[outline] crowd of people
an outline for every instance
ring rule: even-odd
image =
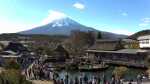
[[[133,84],[133,81],[133,80],[128,80],[128,82],[123,80],[124,79],[116,79],[115,76],[112,76],[110,80],[107,80],[105,75],[101,76],[94,76],[90,78],[89,78],[85,75],[77,76],[73,78],[68,76],[70,75],[66,74],[64,78],[59,77],[58,73],[54,78],[53,80],[54,84],[125,84],[123,83],[128,84]],[[142,80],[141,76],[138,76],[137,81],[134,81],[135,82],[137,83],[135,84],[142,84]]]
[[[113,76],[112,79],[110,81],[106,80],[105,76],[101,77],[103,78],[98,77],[94,77],[93,75],[93,77],[89,79],[85,74],[85,76],[81,76],[73,78],[74,79],[69,78],[69,75],[67,75],[63,78],[65,79],[60,79],[59,77],[54,79],[53,80],[54,84],[123,84],[123,81],[121,80],[115,80],[115,79]]]
[[[94,76],[93,74],[93,76],[89,78],[86,74],[82,74],[78,76],[72,77],[71,74],[64,74],[64,76],[62,77],[56,72],[52,70],[51,71],[50,64],[46,63],[42,63],[38,60],[36,61],[34,61],[25,71],[26,78],[30,80],[50,80],[54,82],[54,84],[123,84],[124,80],[123,82],[123,79],[115,79],[114,75],[113,77],[112,75],[111,79],[107,80],[107,78],[104,74],[100,76]],[[141,76],[138,76],[137,79],[138,79],[137,83],[140,84],[141,84]],[[128,84],[132,84],[133,80],[130,80]]]

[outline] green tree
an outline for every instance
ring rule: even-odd
[[[0,73],[0,84],[32,84],[32,83],[26,80],[25,76],[22,75],[20,70],[12,69],[8,69],[3,71]]]
[[[94,44],[95,42],[95,33],[92,31],[85,32],[78,30],[75,31],[75,30],[71,32],[71,36],[70,39],[72,43],[77,45],[80,46],[90,46]]]
[[[102,34],[103,33],[99,32],[97,34],[97,39],[102,39]]]
[[[115,77],[115,78],[119,79],[123,77],[127,71],[129,69],[126,67],[121,66],[119,67],[115,67],[114,71],[113,72],[113,73]]]
[[[16,69],[17,70],[21,68],[20,64],[19,64],[13,59],[10,59],[6,60],[4,67],[6,69]]]
[[[71,32],[71,35],[68,41],[66,42],[65,43],[65,48],[67,48],[67,49],[71,55],[78,56],[80,56],[84,54],[84,50],[85,50],[89,47],[93,45],[95,42],[95,33],[92,31],[84,32],[79,30],[75,30]]]
[[[21,74],[21,66],[15,61],[17,60],[12,59],[8,59],[4,61],[6,61],[4,68],[0,74],[0,84],[32,84],[32,83],[26,80],[25,76]]]
[[[124,49],[124,47],[122,43],[122,40],[120,38],[117,44],[116,49],[116,50],[123,49]]]

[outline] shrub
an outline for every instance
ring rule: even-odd
[[[127,67],[121,67],[123,66],[119,67],[116,67],[113,72],[113,73],[115,77],[115,78],[119,79],[123,77],[128,69]]]
[[[20,64],[18,64],[15,60],[11,59],[10,59],[8,60],[7,60],[4,66],[5,69],[20,69],[20,67],[21,69]]]
[[[0,84],[32,84],[32,83],[26,80],[25,76],[22,75],[20,70],[13,69],[9,69],[4,71],[0,74]]]

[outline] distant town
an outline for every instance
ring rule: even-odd
[[[43,84],[126,84],[130,83],[141,84],[150,84],[150,67],[149,69],[150,63],[150,30],[144,30],[136,33],[130,36],[124,36],[121,38],[111,38],[105,37],[101,32],[97,32],[89,31],[85,32],[78,30],[76,30],[71,32],[70,36],[56,35],[46,35],[32,34],[28,35],[24,34],[0,34],[0,64],[1,68],[0,75],[0,84],[33,84],[37,82],[41,82],[38,84],[42,84],[42,81],[46,82]]]

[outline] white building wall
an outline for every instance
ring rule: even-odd
[[[150,48],[150,40],[148,40],[149,42],[148,43],[144,43],[140,42],[140,48]]]
[[[147,36],[141,36],[138,38],[139,42],[140,49],[141,48],[150,48],[150,35],[145,35]]]

